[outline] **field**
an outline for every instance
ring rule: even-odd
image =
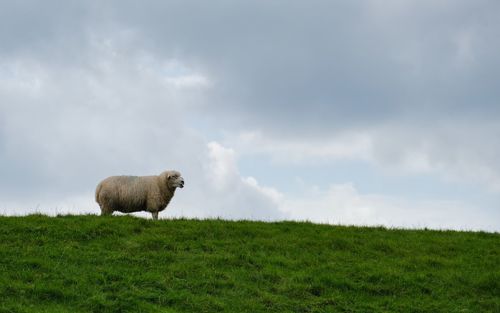
[[[415,230],[332,226],[290,222],[268,223],[243,221],[235,222],[216,220],[165,220],[155,221],[127,216],[100,217],[96,216],[72,216],[50,217],[34,215],[23,217],[0,217],[0,312],[285,312],[500,312],[500,233]]]

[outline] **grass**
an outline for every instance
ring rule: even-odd
[[[384,312],[500,312],[500,233],[384,229],[332,226],[290,222],[272,223],[250,222],[232,222],[217,220],[148,220],[126,216],[101,217],[95,216],[73,216],[51,217],[36,215],[23,217],[0,217],[0,312]]]

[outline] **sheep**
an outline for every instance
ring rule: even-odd
[[[184,179],[179,172],[174,170],[164,172],[159,175],[149,176],[112,176],[105,179],[96,186],[95,199],[101,209],[101,215],[110,215],[115,211],[126,213],[142,211],[147,211],[151,213],[154,220],[158,220],[158,214],[166,208],[174,195],[176,188],[184,188]]]

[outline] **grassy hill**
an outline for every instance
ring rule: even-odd
[[[68,216],[60,217],[29,216],[25,217],[0,217],[0,312],[384,312],[500,312],[500,234],[466,232],[397,230],[331,226],[288,222],[276,223],[181,220],[152,221],[128,216],[99,217],[95,216]]]

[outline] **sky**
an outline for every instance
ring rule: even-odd
[[[389,227],[500,231],[500,1],[439,0],[291,1],[23,1],[0,1],[0,215],[50,214],[100,214],[93,192],[100,179],[113,175],[154,175],[168,169],[180,170],[186,183],[159,218],[211,218],[265,220],[294,220],[346,225],[380,225]]]

